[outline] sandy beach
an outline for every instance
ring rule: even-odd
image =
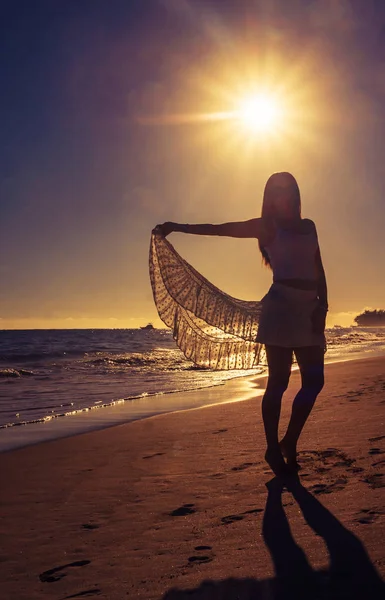
[[[326,382],[301,439],[299,460],[302,467],[298,481],[294,479],[284,489],[263,461],[265,442],[260,411],[262,379],[247,383],[254,389],[247,400],[167,414],[61,440],[47,442],[0,455],[1,482],[0,543],[1,599],[6,600],[56,599],[94,597],[115,600],[132,597],[140,600],[318,598],[385,598],[381,577],[385,575],[384,537],[385,533],[385,357],[328,364],[326,368]],[[285,394],[282,411],[282,430],[289,419],[291,401],[299,385],[299,373],[293,373],[289,390]],[[235,400],[230,382],[219,389]]]

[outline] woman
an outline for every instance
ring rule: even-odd
[[[268,367],[268,381],[262,404],[262,412],[267,444],[265,458],[275,474],[286,474],[300,468],[297,462],[297,442],[316,399],[324,384],[325,319],[328,308],[326,280],[321,258],[315,224],[310,219],[301,219],[301,203],[298,185],[291,173],[275,173],[267,181],[264,192],[261,217],[242,222],[227,223],[216,225],[207,224],[189,225],[168,222],[157,226],[165,237],[172,231],[202,235],[214,235],[258,239],[263,261],[273,272],[273,283],[268,293],[262,300],[262,308],[256,341],[265,345]],[[299,366],[303,386],[294,399],[290,421],[285,435],[279,443],[278,429],[282,397],[288,385],[291,371],[293,351]]]

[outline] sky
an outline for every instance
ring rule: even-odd
[[[363,308],[385,308],[383,160],[385,149],[385,7],[382,0],[66,0],[2,1],[0,12],[0,126],[0,329],[138,327],[150,321],[161,326],[153,300],[148,271],[148,252],[152,227],[161,222],[210,223],[244,220],[259,216],[264,185],[272,172],[291,171],[297,179],[302,195],[302,215],[315,220],[329,289],[329,325],[348,325]],[[181,255],[218,287],[238,299],[262,299],[271,282],[271,272],[263,268],[256,241],[172,233],[169,238]],[[244,95],[266,89],[278,94],[285,112],[276,132],[251,134],[237,120],[199,120],[199,115],[231,112]]]

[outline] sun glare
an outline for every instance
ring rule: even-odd
[[[235,112],[235,116],[247,130],[254,132],[268,132],[272,131],[278,126],[282,112],[277,101],[273,96],[265,95],[254,95],[243,100]]]

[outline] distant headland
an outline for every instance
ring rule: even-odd
[[[376,309],[372,310],[366,310],[362,313],[358,315],[354,318],[354,321],[357,325],[362,326],[374,327],[385,326],[385,310],[381,309]]]

